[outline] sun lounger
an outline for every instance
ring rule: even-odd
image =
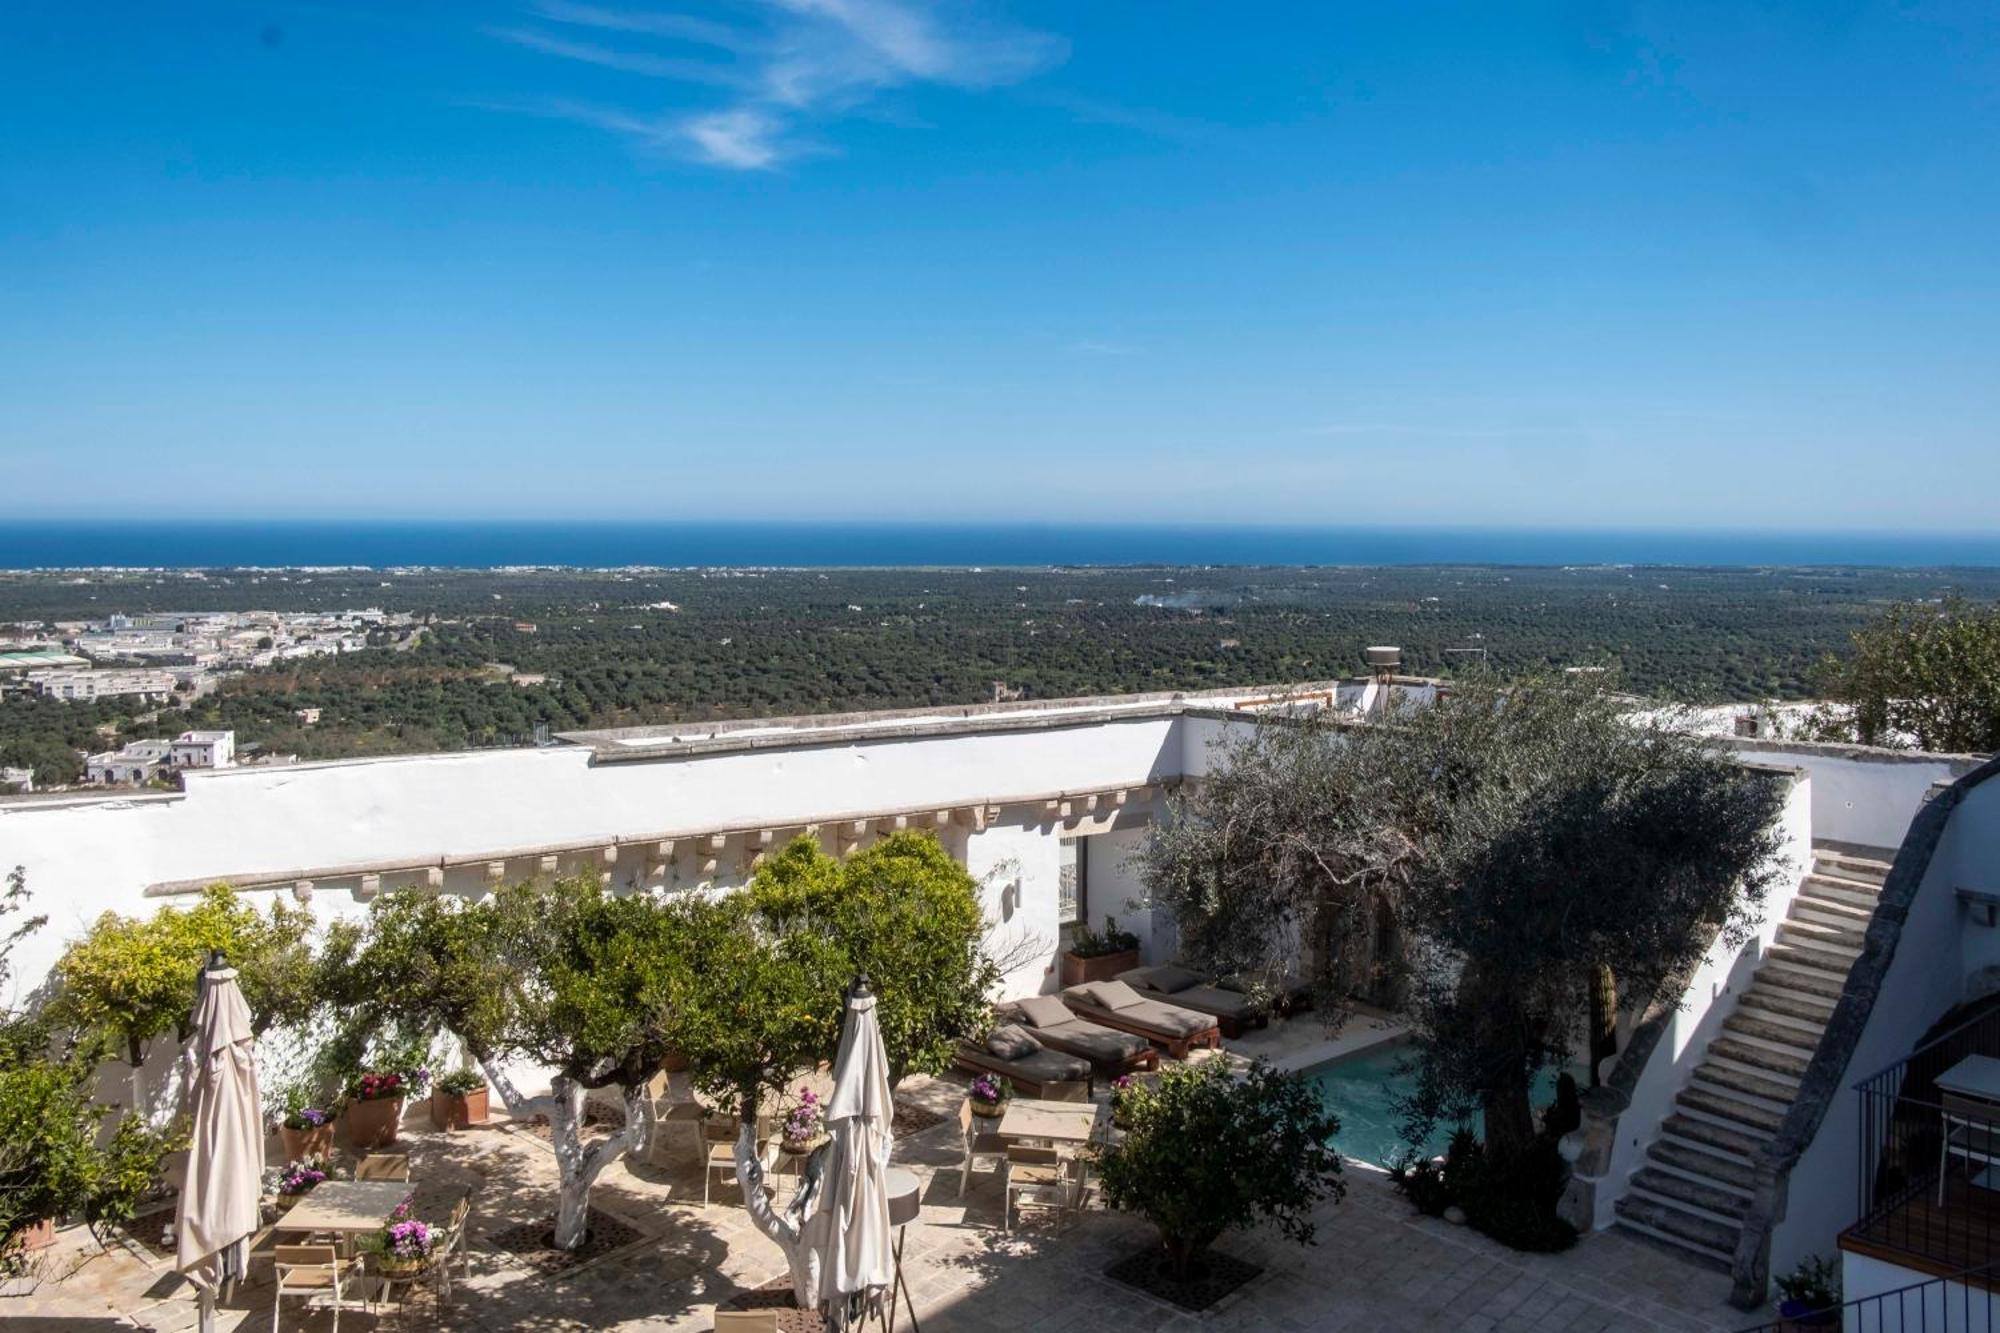
[[[995,1054],[979,1041],[968,1039],[961,1043],[955,1061],[957,1068],[970,1073],[990,1073],[1008,1080],[1017,1094],[1040,1098],[1047,1086],[1082,1080],[1088,1085],[1092,1082],[1092,1064],[1085,1058],[1046,1046],[1025,1057],[1010,1059]]]
[[[1269,1008],[1239,991],[1203,983],[1197,974],[1174,965],[1144,967],[1129,970],[1117,977],[1148,998],[1158,998],[1171,1005],[1210,1015],[1216,1019],[1224,1037],[1236,1038],[1249,1028],[1267,1026],[1269,1019]]]
[[[1062,1002],[1086,1021],[1135,1034],[1160,1045],[1171,1056],[1184,1059],[1194,1047],[1219,1047],[1221,1038],[1219,1023],[1214,1016],[1146,997],[1121,981],[1109,981],[1072,986],[1061,993]]]
[[[1005,1004],[996,1009],[996,1018],[1003,1023],[1019,1023],[1027,1027],[1036,1041],[1049,1049],[1082,1058],[1098,1073],[1110,1077],[1135,1070],[1157,1068],[1158,1055],[1143,1035],[1086,1020],[1074,1014],[1064,1002],[1055,996],[1038,996]]]

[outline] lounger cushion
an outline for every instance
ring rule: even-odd
[[[1115,1063],[1126,1060],[1148,1049],[1149,1043],[1143,1037],[1074,1018],[1070,1023],[1058,1025],[1041,1031],[1041,1037],[1050,1044],[1083,1056],[1094,1062]]]
[[[1015,1001],[1014,1006],[1021,1018],[1029,1027],[1040,1029],[1074,1021],[1075,1015],[1057,996],[1032,996]]]
[[[1020,1024],[1003,1024],[992,1031],[987,1040],[987,1047],[990,1052],[1004,1059],[1013,1060],[1024,1059],[1041,1049],[1040,1044]]]
[[[1201,980],[1199,974],[1174,965],[1161,965],[1146,970],[1147,975],[1139,984],[1149,989],[1168,994],[1176,993],[1199,984]]]
[[[1189,1036],[1208,1031],[1217,1025],[1214,1016],[1158,1001],[1142,1000],[1139,1004],[1126,1007],[1118,1011],[1120,1021],[1132,1021],[1178,1036]]]
[[[1144,997],[1122,980],[1113,980],[1076,987],[1077,991],[1099,1007],[1115,1011],[1126,1009],[1144,1002]]]
[[[1265,1013],[1265,1007],[1253,1002],[1245,994],[1205,985],[1197,985],[1174,993],[1172,999],[1174,1006],[1239,1020],[1253,1019]]]

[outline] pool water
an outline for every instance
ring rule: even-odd
[[[1333,1142],[1342,1155],[1386,1169],[1411,1148],[1403,1135],[1404,1116],[1398,1104],[1415,1090],[1415,1077],[1403,1068],[1411,1050],[1406,1042],[1390,1042],[1344,1057],[1313,1073],[1328,1107],[1339,1117],[1341,1127]],[[1443,1155],[1457,1126],[1441,1122],[1417,1148],[1425,1156]],[[1537,1110],[1554,1099],[1554,1074],[1546,1072],[1537,1079],[1533,1100]],[[1475,1133],[1483,1133],[1482,1117],[1475,1113],[1471,1125]]]

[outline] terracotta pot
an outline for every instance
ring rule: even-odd
[[[426,1258],[399,1258],[386,1255],[381,1255],[376,1257],[376,1268],[385,1276],[401,1279],[420,1275],[428,1268],[430,1260]]]
[[[377,1149],[394,1145],[397,1140],[397,1131],[404,1107],[404,1098],[397,1097],[366,1100],[350,1100],[345,1111],[346,1132],[350,1147],[359,1150]]]
[[[308,1157],[331,1155],[334,1145],[334,1122],[330,1120],[318,1127],[307,1129],[295,1129],[280,1125],[280,1134],[286,1162],[300,1161]]]
[[[21,1233],[21,1245],[28,1250],[37,1250],[47,1248],[54,1243],[56,1232],[54,1218],[44,1218],[34,1224]]]
[[[462,1096],[438,1091],[433,1092],[431,1100],[431,1114],[434,1125],[445,1130],[457,1130],[486,1122],[489,1112],[489,1088],[482,1087]]]
[[[1136,948],[1083,959],[1065,951],[1061,956],[1061,982],[1064,987],[1112,979],[1139,966],[1139,952]]]
[[[302,1194],[287,1194],[279,1193],[273,1199],[273,1206],[276,1213],[281,1216],[288,1212],[306,1196]]]
[[[691,1066],[687,1057],[679,1051],[673,1051],[666,1055],[661,1064],[661,1072],[672,1073],[684,1072]]]

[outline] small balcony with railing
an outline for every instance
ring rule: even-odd
[[[1858,1084],[1860,1162],[1858,1219],[1841,1236],[1842,1251],[1935,1279],[1972,1274],[1971,1283],[1990,1292],[2000,1289],[2000,1241],[2000,1009],[1989,1009],[1928,1041],[1906,1059]]]

